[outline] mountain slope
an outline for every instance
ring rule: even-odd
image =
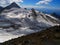
[[[60,24],[60,20],[59,19],[52,16],[48,14],[46,14],[40,13],[38,17],[37,15],[37,18],[38,22],[43,22],[51,25],[52,26],[57,25],[55,24],[59,25]]]
[[[34,33],[39,31],[42,31],[43,29],[49,28],[49,27],[55,26],[55,25],[59,25],[60,24],[60,20],[57,19],[57,18],[55,18],[55,17],[51,16],[48,14],[47,15],[43,13],[39,13],[40,12],[33,9],[33,11],[32,10],[27,10],[23,8],[19,8],[19,6],[16,5],[16,3],[12,3],[11,5],[7,6],[7,8],[5,8],[6,10],[4,10],[2,11],[1,15],[4,15],[6,19],[5,19],[5,21],[8,20],[9,21],[9,23],[12,23],[13,25],[12,27],[10,27],[7,25],[9,28],[4,28],[2,27],[2,29],[0,29],[1,31],[0,32],[2,32],[2,33],[0,33],[0,36],[2,36],[0,37],[0,42],[4,42],[13,38],[21,37],[21,36],[27,35],[32,33]],[[4,37],[9,37],[9,38],[4,38]],[[5,36],[3,36],[5,34]],[[2,24],[0,23],[0,24]],[[15,28],[15,27],[17,27]],[[3,17],[3,16],[2,16]],[[1,22],[1,21],[0,21]],[[5,22],[4,22],[5,23]],[[4,26],[5,27],[5,26]],[[14,27],[14,28],[13,27]],[[4,39],[4,40],[3,40]]]
[[[60,15],[55,13],[55,12],[51,14],[53,16],[59,19],[60,19]]]
[[[0,6],[0,13],[2,11],[3,7]]]
[[[12,3],[8,6],[3,9],[6,9],[17,8],[21,8],[14,2]]]
[[[0,45],[60,45],[60,26],[53,26],[55,27],[51,27],[45,30],[35,33],[24,36],[13,39],[5,42]]]

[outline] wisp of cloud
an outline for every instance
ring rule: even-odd
[[[35,4],[38,4],[36,5],[43,4],[48,4],[53,0],[41,0]]]
[[[3,6],[4,7],[12,3],[13,2],[17,2],[15,3],[22,2],[24,1],[22,0],[0,0],[0,6]]]

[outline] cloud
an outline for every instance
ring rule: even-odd
[[[47,8],[45,6],[41,6],[33,5],[24,5],[21,7],[26,8]]]
[[[11,2],[9,3],[16,2],[23,2],[23,0],[8,0]]]
[[[21,2],[22,4],[23,0],[0,0],[0,6],[3,6],[4,7],[12,3],[13,2],[17,2],[15,3]]]
[[[48,4],[53,0],[41,0],[35,4],[38,4],[36,5],[43,4]]]
[[[49,9],[60,10],[60,8],[58,8],[51,6],[44,6],[40,5],[42,6],[34,5],[23,5],[22,8],[31,8],[42,9]]]

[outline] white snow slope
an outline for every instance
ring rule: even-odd
[[[0,27],[0,43],[2,43],[11,39],[15,38],[26,35],[32,33],[39,31],[40,31],[47,28],[52,26],[59,25],[59,23],[60,21],[56,18],[48,14],[39,13],[39,11],[36,11],[37,16],[35,20],[32,15],[32,11],[31,10],[27,10],[22,8],[18,9],[13,8],[9,10],[4,10],[1,14],[2,17],[3,17],[4,14],[5,17],[0,19],[0,22],[3,22],[5,21],[1,21],[1,20],[5,18],[10,21],[10,24],[22,25],[18,28],[20,29],[16,29],[9,27],[11,28],[7,28],[3,29],[1,26],[3,26],[3,25],[6,26],[4,24],[6,24],[6,22],[3,24],[1,25],[1,23],[0,24],[1,29]],[[52,20],[52,21],[51,22],[51,20]],[[7,23],[8,24],[8,21]],[[8,26],[9,25],[7,25],[7,26]]]

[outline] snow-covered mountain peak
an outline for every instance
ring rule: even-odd
[[[3,9],[7,9],[16,8],[20,8],[20,6],[14,2],[12,3]]]
[[[3,18],[0,18],[0,24],[1,24],[3,25],[0,25],[1,28],[2,26],[2,29],[0,29],[2,33],[0,33],[0,37],[1,35],[0,39],[2,37],[5,39],[2,35],[6,34],[5,35],[5,37],[8,37],[9,36],[9,38],[5,40],[1,41],[3,42],[7,40],[12,39],[12,35],[13,37],[14,35],[13,39],[14,38],[25,35],[39,31],[41,31],[43,29],[49,28],[49,27],[57,25],[60,25],[60,20],[59,20],[56,18],[48,14],[45,14],[40,12],[33,9],[29,10],[23,8],[19,8],[11,7],[12,8],[8,7],[10,8],[8,9],[3,10],[0,16],[1,17]],[[16,34],[18,36],[15,36]],[[6,36],[7,34],[8,36]],[[13,4],[14,6],[14,3]],[[2,22],[3,22],[4,23],[2,23]],[[4,26],[4,24],[5,24],[5,25]],[[8,26],[8,24],[9,24],[9,25]]]

